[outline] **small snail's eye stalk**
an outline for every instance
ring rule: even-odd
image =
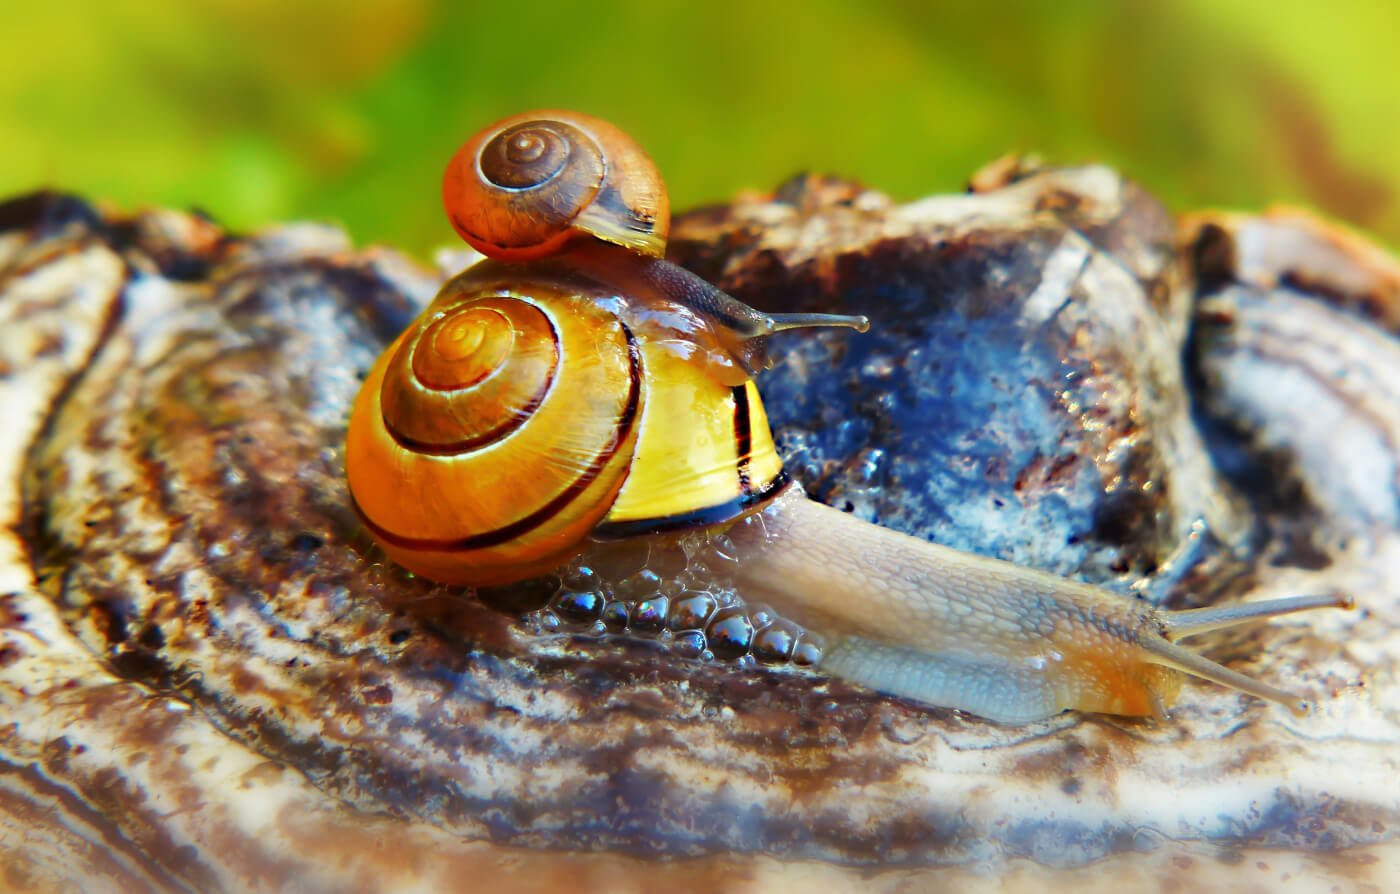
[[[773,334],[799,329],[816,328],[847,328],[864,333],[870,329],[869,317],[862,315],[812,314],[758,314],[753,326],[758,334],[746,335],[736,329],[742,340],[735,352],[751,375],[772,367],[775,361],[769,354],[768,346],[769,337]],[[737,304],[737,299],[729,298]]]
[[[771,331],[776,333],[800,328],[833,327],[849,328],[861,333],[868,332],[870,327],[869,318],[863,315],[809,314],[772,314],[767,316],[771,324]]]
[[[604,282],[620,284],[632,295],[653,295],[687,308],[706,320],[718,331],[727,351],[735,357],[751,376],[772,366],[766,343],[769,336],[793,329],[839,327],[864,332],[869,331],[870,321],[864,315],[813,314],[768,314],[754,308],[685,268],[663,259],[642,257],[613,245],[599,242],[586,242],[571,247],[565,256],[571,269],[584,271]]]

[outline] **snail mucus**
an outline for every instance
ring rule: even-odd
[[[1164,716],[1188,674],[1305,711],[1305,699],[1226,668],[1176,643],[1182,637],[1302,610],[1351,604],[1345,595],[1306,596],[1167,612],[1101,588],[937,545],[869,523],[808,499],[783,470],[753,377],[771,365],[770,339],[784,330],[828,326],[866,330],[864,317],[763,314],[664,258],[670,211],[661,177],[647,155],[619,129],[589,116],[548,110],[508,118],[475,135],[452,157],[443,180],[444,206],[457,233],[488,258],[448,281],[428,308],[373,366],[355,403],[347,437],[346,466],[352,499],[366,527],[391,560],[432,581],[478,587],[507,584],[551,573],[598,543],[646,544],[692,531],[723,532],[724,550],[739,558],[726,573],[743,599],[699,601],[683,592],[638,592],[625,604],[591,596],[579,613],[643,636],[671,629],[681,644],[704,627],[721,657],[820,665],[821,671],[879,691],[1004,722],[1026,722],[1067,710]]]

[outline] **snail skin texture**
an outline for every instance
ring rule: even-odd
[[[551,111],[506,118],[469,140],[450,161],[442,186],[447,215],[463,238],[490,258],[447,282],[433,303],[379,359],[355,403],[347,437],[346,462],[350,490],[360,517],[390,558],[425,578],[473,586],[503,584],[549,573],[600,542],[726,528],[741,557],[732,580],[747,600],[760,599],[826,637],[821,670],[884,692],[1005,722],[1031,721],[1065,710],[1164,716],[1187,673],[1305,712],[1304,699],[1230,670],[1175,643],[1183,637],[1296,611],[1351,603],[1342,595],[1307,596],[1187,611],[1164,611],[1100,588],[936,545],[868,523],[805,498],[784,474],[752,376],[769,366],[769,338],[780,330],[816,326],[868,327],[861,317],[763,314],[662,258],[670,219],[664,187],[651,159],[617,128],[586,115]]]

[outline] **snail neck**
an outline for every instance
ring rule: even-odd
[[[611,244],[590,240],[578,240],[560,255],[561,260],[601,282],[616,286],[623,294],[643,296],[681,306],[697,314],[711,326],[722,345],[751,376],[773,365],[768,339],[775,333],[802,328],[848,328],[863,332],[869,329],[867,317],[830,314],[769,314],[755,309],[681,266],[661,258],[648,257]]]

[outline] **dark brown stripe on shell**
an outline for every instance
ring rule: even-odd
[[[644,235],[654,234],[656,227],[656,215],[649,215],[637,209],[628,206],[620,191],[615,187],[607,183],[605,179],[593,201],[594,208],[604,210],[616,219],[625,221],[628,230]]]
[[[620,323],[628,344],[630,386],[626,404],[615,428],[613,440],[603,448],[590,466],[563,491],[543,507],[506,526],[464,538],[446,539],[404,537],[384,529],[369,519],[351,495],[352,505],[362,521],[378,539],[399,548],[423,551],[460,552],[495,546],[519,537],[549,520],[577,497],[593,482],[615,455],[635,424],[641,398],[641,359],[639,347],[629,327]]]
[[[733,387],[732,392],[734,401],[733,420],[733,428],[736,445],[737,471],[741,493],[745,495],[752,493],[752,485],[749,472],[752,448],[752,437],[750,407],[747,395],[747,384]]]
[[[497,442],[511,434],[528,421],[543,401],[558,375],[561,359],[560,336],[558,330],[549,314],[543,313],[544,318],[549,323],[554,359],[550,374],[540,388],[519,411],[496,427],[475,437],[447,444],[434,444],[414,439],[400,432],[381,411],[381,417],[385,428],[398,445],[411,452],[435,456],[451,456],[478,450]],[[629,340],[629,352],[633,348]]]
[[[591,535],[595,540],[615,540],[646,535],[710,527],[737,519],[758,506],[777,496],[791,481],[786,471],[782,472],[761,488],[720,504],[677,515],[654,519],[604,523],[595,528]]]

